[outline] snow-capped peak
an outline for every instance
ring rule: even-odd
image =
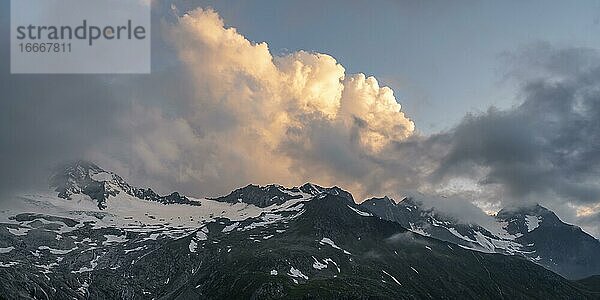
[[[497,219],[505,224],[504,228],[510,235],[520,236],[534,230],[543,224],[546,225],[556,224],[560,221],[554,213],[546,208],[536,203],[535,205],[511,207],[503,208],[496,216]]]
[[[222,202],[235,203],[241,202],[254,205],[260,207],[267,207],[273,205],[280,205],[290,200],[297,199],[309,199],[319,195],[328,194],[342,197],[354,204],[354,199],[350,193],[336,186],[332,187],[323,187],[311,183],[307,183],[299,187],[287,188],[281,185],[273,184],[262,186],[251,184],[233,191],[228,195],[212,198],[210,199]]]
[[[121,193],[125,193],[140,199],[160,202],[164,204],[176,203],[185,204],[196,205],[197,203],[178,193],[174,192],[169,195],[161,196],[148,188],[146,189],[134,187],[129,184],[120,176],[112,172],[104,170],[95,164],[87,161],[79,160],[74,162],[68,163],[56,168],[54,173],[50,179],[50,187],[54,189],[60,198],[71,199],[73,195],[80,194],[86,195],[95,201],[100,209],[105,209],[108,197],[113,197]]]

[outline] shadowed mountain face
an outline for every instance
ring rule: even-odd
[[[538,258],[538,263],[568,278],[582,278],[594,275],[600,274],[600,241],[582,231],[579,227],[562,222],[553,212],[539,205],[531,207],[501,210],[497,215],[497,219],[505,222],[507,231],[517,237],[516,241],[524,245],[530,245],[535,251],[531,256]]]
[[[375,198],[369,199],[360,204],[362,208],[384,219],[396,222],[409,229],[425,236],[429,236],[483,252],[496,252],[497,247],[507,248],[502,253],[513,253],[515,246],[504,240],[496,236],[483,227],[476,224],[468,224],[462,223],[457,220],[442,213],[433,208],[425,208],[422,203],[412,197],[407,197],[398,203],[387,197],[382,198]]]
[[[520,256],[510,256],[469,250],[452,243],[414,233],[399,222],[380,218],[353,202],[350,194],[338,188],[325,188],[310,184],[295,188],[247,186],[217,199],[190,199],[199,205],[176,203],[166,204],[127,193],[123,187],[117,188],[120,192],[107,198],[102,209],[97,206],[97,199],[76,189],[63,189],[71,192],[72,200],[56,196],[60,191],[44,195],[23,195],[15,200],[27,207],[2,211],[7,221],[0,224],[0,296],[9,299],[267,299],[359,299],[366,298],[389,299],[441,299],[445,298],[498,299],[555,298],[598,299],[600,294],[591,291],[587,282],[572,282]],[[93,170],[79,177],[99,182],[117,182],[88,176]]]
[[[386,197],[369,199],[361,204],[362,208],[384,219],[394,221],[415,232],[460,245],[478,251],[522,256],[568,278],[577,279],[600,273],[600,241],[582,231],[579,227],[567,224],[561,221],[554,213],[539,205],[529,207],[504,209],[499,212],[496,217],[498,224],[489,230],[482,225],[474,224],[466,224],[433,208],[426,208],[419,200],[412,198],[405,198],[398,203]]]
[[[584,289],[595,292],[596,293],[600,293],[600,275],[595,275],[577,281],[577,283],[578,283],[584,287]]]

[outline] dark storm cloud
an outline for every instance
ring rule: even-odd
[[[9,18],[8,0],[1,5],[0,19],[3,24],[0,28],[0,89],[2,93],[0,104],[0,166],[0,191],[5,191],[9,188],[20,188],[41,180],[40,172],[49,168],[59,160],[83,155],[88,147],[92,147],[101,141],[104,136],[110,134],[114,108],[118,104],[97,100],[102,99],[111,99],[110,89],[98,80],[93,80],[89,77],[73,76],[10,75]]]
[[[438,179],[456,176],[470,176],[477,170],[485,170],[486,176],[478,179],[482,185],[501,184],[513,199],[521,201],[552,202],[589,205],[600,201],[600,183],[598,179],[600,162],[600,60],[597,52],[589,49],[555,49],[546,45],[537,45],[519,54],[510,56],[509,60],[519,65],[512,73],[522,82],[521,95],[523,103],[507,110],[489,109],[486,113],[469,115],[449,133],[452,137],[448,155],[443,158],[435,174]]]
[[[116,130],[114,122],[123,103],[116,102],[110,91],[110,87],[101,80],[89,77],[57,76],[9,75],[9,66],[4,59],[0,65],[0,78],[3,101],[0,102],[0,111],[2,115],[0,119],[0,158],[2,169],[0,173],[0,191],[9,187],[22,188],[31,184],[39,184],[45,177],[46,171],[58,162],[84,156],[89,149],[102,146],[103,139]],[[0,56],[4,58],[9,57],[3,44],[0,51]]]
[[[186,81],[178,81],[180,77],[173,74],[164,74],[165,65],[172,64],[172,59],[161,59],[161,65],[154,66],[158,71],[153,76],[121,75],[84,75],[10,74],[10,42],[9,38],[10,16],[9,1],[4,1],[0,6],[0,193],[4,193],[27,188],[45,186],[51,169],[61,162],[90,157],[90,153],[101,153],[114,148],[117,143],[124,149],[133,134],[127,122],[131,121],[133,103],[142,101],[150,105],[160,103],[157,98],[180,97],[185,91],[178,86]],[[160,50],[153,54],[155,57],[165,55],[164,44],[158,39],[154,39],[153,46]],[[171,83],[172,89],[162,89],[157,81]],[[165,106],[165,111],[175,111],[178,109]],[[129,159],[123,155],[122,160]]]

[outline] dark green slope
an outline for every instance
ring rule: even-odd
[[[584,289],[598,293],[600,293],[600,275],[595,275],[577,281],[577,283],[578,283],[584,287]]]
[[[245,231],[220,232],[229,223],[225,220],[209,225],[209,239],[198,241],[197,252],[191,253],[189,247],[193,235],[170,243],[148,254],[125,270],[103,270],[95,272],[90,291],[92,298],[117,298],[128,292],[133,298],[196,299],[359,299],[365,298],[382,299],[599,299],[600,295],[591,292],[537,265],[516,257],[475,252],[409,232],[396,223],[373,217],[364,217],[347,207],[356,207],[345,199],[331,195],[324,195],[305,204],[301,215],[285,223],[281,222]],[[319,242],[325,237],[332,240],[341,250]],[[309,279],[290,276],[296,269]],[[315,261],[327,268],[315,269]],[[278,275],[270,275],[274,269]],[[249,221],[239,226],[250,225]]]

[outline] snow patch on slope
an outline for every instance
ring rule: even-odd
[[[331,239],[327,238],[323,237],[319,243],[323,245],[326,244],[330,246],[335,249],[337,249],[343,251],[343,253],[350,255],[351,255],[351,253],[341,248],[334,243]]]
[[[540,225],[541,221],[541,217],[535,216],[527,215],[525,221],[526,224],[528,228],[528,232],[530,232],[536,229]]]
[[[358,214],[358,215],[366,217],[371,217],[372,215],[372,214],[365,212],[359,210],[349,205],[346,206],[349,208]]]
[[[328,267],[327,264],[324,264],[319,261],[313,256],[312,258],[314,259],[313,268],[319,270],[320,270],[324,269]]]
[[[198,246],[197,242],[192,239],[191,241],[190,239],[190,242],[188,246],[190,252],[195,253],[197,250]]]
[[[291,267],[289,272],[288,275],[292,277],[301,278],[308,280],[308,276],[304,275],[300,270],[296,269],[293,267]]]
[[[13,249],[14,251],[14,247],[10,246],[12,247],[6,247],[4,248],[0,247],[0,254],[8,253],[12,251]]]
[[[401,286],[402,284],[393,276],[384,270],[382,270],[383,273],[387,275],[396,283]]]

